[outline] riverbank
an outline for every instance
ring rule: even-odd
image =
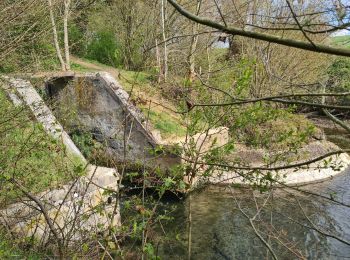
[[[346,153],[335,154],[314,162],[314,158],[319,158],[327,154],[341,150],[341,148],[335,144],[326,140],[320,140],[311,142],[300,149],[295,153],[284,154],[283,161],[268,165],[263,161],[266,156],[265,150],[261,149],[253,149],[242,146],[231,156],[239,159],[241,164],[253,169],[242,169],[243,167],[228,171],[222,170],[215,170],[211,177],[201,176],[196,179],[196,184],[207,183],[218,185],[228,185],[232,184],[243,185],[272,185],[279,186],[288,185],[297,186],[312,183],[316,183],[324,181],[342,173],[350,166],[350,156]],[[312,164],[302,165],[310,161],[312,161]],[[281,169],[285,167],[288,169]]]

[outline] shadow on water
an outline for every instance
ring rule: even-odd
[[[253,222],[256,229],[263,239],[268,242],[279,259],[350,259],[350,246],[324,234],[331,234],[346,241],[350,241],[350,207],[342,206],[318,197],[296,192],[276,190],[271,195],[258,193],[249,189],[232,189],[221,187],[209,187],[204,190],[193,194],[184,201],[168,203],[170,205],[177,204],[177,209],[174,215],[174,219],[166,224],[162,233],[166,235],[158,247],[158,254],[163,259],[188,259],[190,254],[190,259],[272,259],[272,255],[253,230],[248,219],[242,214],[241,210],[251,217],[256,214],[258,208],[262,206],[269,195],[269,200]],[[319,184],[308,185],[302,188],[340,201],[350,205],[350,170],[348,169],[345,173]],[[350,148],[350,142],[344,143],[341,135],[337,140],[333,138],[336,143],[344,148]],[[316,231],[315,228],[322,232]]]

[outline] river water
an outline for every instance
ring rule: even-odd
[[[159,254],[165,259],[187,259],[191,248],[191,259],[269,259],[271,254],[255,234],[247,219],[238,208],[238,203],[242,210],[251,217],[256,214],[256,208],[263,204],[268,195],[255,194],[255,200],[252,196],[253,192],[247,189],[236,191],[232,191],[224,188],[211,187],[193,195],[182,203],[178,203],[173,220],[164,225],[164,232],[169,236],[169,241],[160,243]],[[336,235],[341,239],[350,241],[350,208],[329,202],[314,196],[308,196],[294,192],[290,193],[279,191],[275,191],[267,206],[262,210],[254,223],[260,234],[268,241],[268,233],[271,233],[270,240],[273,250],[279,259],[299,259],[303,257],[310,259],[350,259],[350,246],[330,237],[325,236],[316,231],[301,225],[312,226],[306,216],[324,233]],[[307,187],[313,192],[336,198],[342,202],[350,204],[350,171],[324,183]],[[298,199],[303,211],[297,201]],[[337,194],[333,194],[336,189]]]
[[[173,214],[174,219],[165,223],[159,230],[163,235],[163,239],[159,242],[157,250],[162,259],[273,259],[272,254],[258,236],[270,245],[273,252],[279,259],[350,259],[350,246],[346,244],[350,242],[350,207],[337,204],[331,201],[307,193],[290,190],[276,190],[268,194],[262,194],[247,188],[233,189],[226,187],[209,187],[201,191],[194,193],[184,201],[178,202],[167,202],[166,209],[176,203],[177,208]],[[322,183],[309,185],[299,188],[350,205],[350,171],[349,168],[346,172]],[[253,222],[255,233],[249,220],[244,214],[251,218],[257,215]]]

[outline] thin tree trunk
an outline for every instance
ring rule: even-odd
[[[211,65],[210,50],[210,46],[207,46],[206,50],[207,54],[208,68],[207,78],[208,82],[210,79],[211,69]]]
[[[162,33],[164,45],[164,58],[163,63],[162,74],[164,82],[168,81],[167,80],[168,68],[168,54],[166,38],[165,27],[166,14],[166,10],[165,1],[167,0],[162,0],[161,3],[161,11],[162,29]]]
[[[192,22],[192,32],[193,36],[192,36],[189,54],[188,58],[189,70],[188,78],[189,82],[193,82],[193,81],[195,78],[195,54],[197,46],[198,40],[198,36],[199,24],[197,23]],[[196,11],[196,15],[199,15],[200,10],[202,1],[201,0],[197,0]]]
[[[51,24],[52,24],[53,38],[56,51],[56,53],[61,65],[61,69],[65,72],[66,68],[64,60],[63,60],[59,44],[57,32],[57,29],[55,21],[53,9],[52,2],[51,0],[48,0],[49,9]]]
[[[159,50],[158,41],[156,38],[156,56],[158,71],[159,72],[158,75],[158,83],[162,82],[161,81],[161,62]]]
[[[69,11],[71,2],[71,0],[64,0],[64,42],[65,60],[65,66],[66,70],[70,70],[70,56],[69,45],[68,26]]]

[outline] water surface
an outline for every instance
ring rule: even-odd
[[[211,187],[203,191],[193,194],[182,203],[178,203],[178,207],[175,213],[174,220],[164,226],[167,236],[177,238],[162,243],[159,247],[159,254],[165,259],[186,259],[190,253],[192,259],[271,259],[271,254],[253,231],[249,221],[238,208],[238,204],[244,212],[251,217],[256,214],[257,205],[262,205],[268,196],[255,191],[256,201],[251,190],[246,189],[235,191],[225,188]],[[314,230],[303,226],[313,227],[305,215],[313,222],[318,229],[325,233],[333,234],[344,240],[350,241],[350,208],[330,203],[317,197],[279,191],[276,191],[254,223],[255,227],[263,238],[270,243],[276,255],[281,259],[298,259],[302,257],[309,259],[350,259],[350,247],[334,239],[321,234]],[[308,189],[326,196],[336,198],[345,203],[350,204],[350,171],[322,184],[307,186]],[[299,200],[302,210],[296,200]],[[333,191],[338,191],[336,195]]]

